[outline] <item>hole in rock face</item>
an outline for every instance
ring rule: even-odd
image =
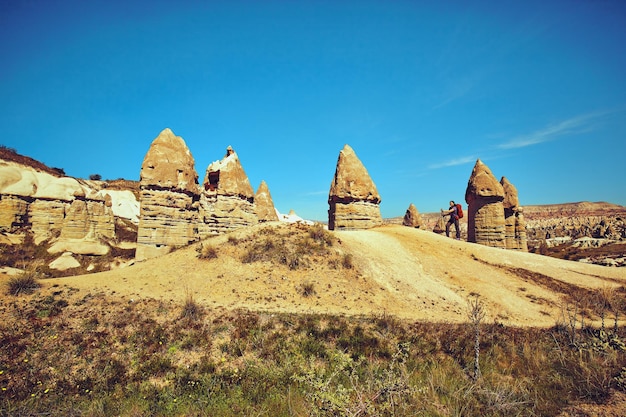
[[[219,183],[220,171],[215,171],[213,172],[209,172],[208,175],[208,183],[205,184],[205,188],[206,190],[215,191],[217,188]]]

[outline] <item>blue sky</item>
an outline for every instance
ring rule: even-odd
[[[384,217],[402,216],[411,202],[422,212],[436,211],[451,199],[463,202],[468,179],[477,157],[487,164],[498,179],[504,175],[518,188],[521,205],[590,201],[606,201],[626,206],[626,3],[616,0],[424,2],[416,1],[90,1],[14,0],[0,2],[0,124],[4,133],[0,143],[80,178],[96,173],[106,178],[138,179],[141,162],[152,140],[167,126],[184,139],[192,152],[201,179],[209,163],[222,158],[228,145],[233,145],[255,190],[264,179],[280,212],[294,210],[304,218],[326,220],[327,198],[339,151],[349,143],[367,168],[382,197],[381,210]]]

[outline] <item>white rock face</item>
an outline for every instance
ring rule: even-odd
[[[52,269],[63,271],[74,268],[80,267],[81,265],[73,256],[71,252],[64,252],[61,256],[50,263],[49,266]]]
[[[115,216],[131,220],[135,224],[139,224],[140,203],[131,190],[113,190],[103,189],[98,192],[98,196],[104,198],[108,195],[111,199],[111,208]]]

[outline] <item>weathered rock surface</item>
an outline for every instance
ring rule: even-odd
[[[254,202],[254,191],[235,151],[229,145],[224,159],[211,163],[207,168],[200,197],[199,221],[198,230],[201,238],[211,235],[225,232],[239,228],[256,224],[258,219]]]
[[[468,241],[488,246],[506,248],[505,235],[504,206],[503,207],[504,194],[504,190],[502,186],[494,176],[488,167],[479,158],[474,167],[466,188],[465,199],[468,205]]]
[[[7,230],[11,230],[17,227],[24,225],[28,222],[27,217],[28,207],[31,200],[20,196],[10,195],[0,195],[0,229]]]
[[[57,270],[64,271],[69,269],[76,268],[81,266],[80,262],[74,258],[72,252],[65,252],[58,258],[54,260],[49,264],[49,268]]]
[[[524,219],[522,206],[521,208],[519,204],[518,192],[514,185],[505,177],[502,177],[500,182],[504,190],[504,198],[503,202],[505,223],[505,245],[507,249],[518,250],[528,252],[526,226]]]
[[[140,187],[143,189],[150,187],[193,194],[197,194],[198,184],[198,177],[194,166],[195,162],[191,153],[183,139],[175,134],[167,127],[155,138],[145,156],[141,167],[140,182]]]
[[[113,214],[110,199],[97,195],[95,191],[75,178],[67,177],[60,177],[49,172],[38,171],[29,166],[23,166],[11,161],[0,161],[0,229],[11,232],[20,228],[30,228],[36,244],[49,239],[86,239],[95,241],[113,238],[115,234]]]
[[[411,203],[408,208],[404,216],[402,224],[405,226],[417,228],[423,228],[424,224],[422,218],[417,209],[413,203]]]
[[[328,200],[329,204],[329,230],[342,229],[367,229],[382,224],[382,219],[379,206],[381,199],[377,189],[368,172],[353,150],[349,145],[345,145],[339,154],[334,178],[331,184]]]
[[[183,139],[177,136],[169,129],[164,129],[152,143],[143,161],[140,177],[140,210],[137,242],[136,259],[141,260],[165,254],[174,248],[189,244],[197,238],[198,202],[199,197],[198,192],[197,176],[192,155]]]
[[[256,212],[259,222],[274,221],[278,221],[279,219],[268,187],[265,181],[261,181],[261,182],[254,197],[254,203],[256,207]]]

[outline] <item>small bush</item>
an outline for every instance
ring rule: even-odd
[[[343,268],[347,269],[351,269],[354,268],[353,258],[352,254],[344,254],[342,261],[342,264]]]
[[[102,178],[103,177],[99,174],[92,174],[88,176],[90,180],[100,181]]]
[[[204,314],[204,310],[195,300],[192,293],[188,290],[186,297],[186,299],[181,312],[180,318],[190,321],[197,321],[201,319]]]
[[[202,243],[197,250],[199,259],[216,259],[218,256],[217,250],[214,246]]]
[[[300,292],[302,296],[307,297],[312,296],[316,294],[314,283],[310,281],[305,281],[300,287]]]
[[[8,294],[16,296],[23,294],[30,294],[40,287],[40,284],[38,283],[34,273],[26,272],[12,278],[8,282]]]

